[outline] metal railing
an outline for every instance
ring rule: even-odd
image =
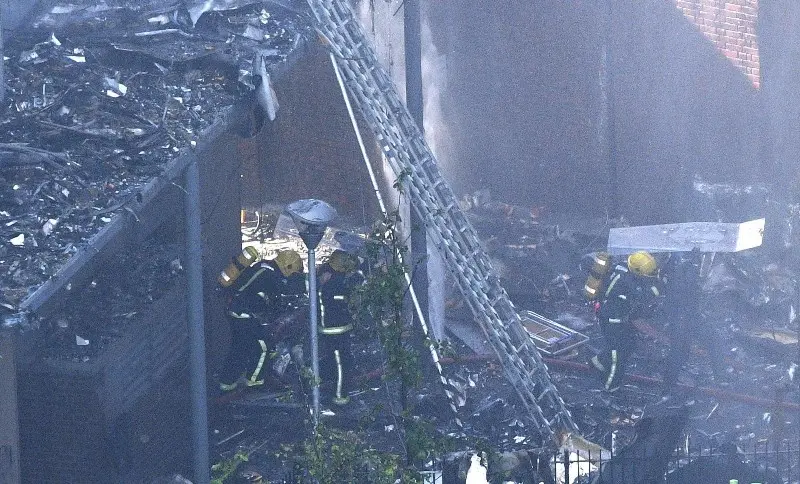
[[[738,484],[800,484],[800,440],[765,441],[719,444],[703,439],[687,440],[669,456],[647,455],[626,455],[624,451],[617,454],[599,456],[588,453],[582,455],[566,452],[555,455],[552,460],[552,473],[549,477],[553,483],[592,484],[640,484],[652,482],[665,482],[669,484],[694,484],[738,481]],[[666,470],[662,469],[654,475],[654,461],[666,459]]]

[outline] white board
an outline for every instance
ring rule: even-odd
[[[698,222],[615,228],[610,229],[608,244],[608,252],[613,255],[627,254],[640,250],[646,250],[650,252],[675,252],[690,251],[696,248],[703,252],[736,252],[761,246],[766,219],[762,218],[742,223]]]

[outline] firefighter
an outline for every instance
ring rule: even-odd
[[[680,370],[689,356],[692,344],[695,341],[703,345],[707,350],[714,379],[723,384],[727,384],[727,376],[720,346],[720,338],[704,317],[701,310],[701,274],[702,254],[697,248],[690,252],[672,254],[665,268],[665,294],[662,316],[669,328],[670,349],[665,362],[663,376],[664,392],[669,393],[674,392]]]
[[[605,341],[603,349],[591,359],[592,365],[599,373],[605,389],[610,392],[618,389],[631,355],[635,349],[637,336],[633,320],[650,314],[661,295],[661,284],[658,274],[658,265],[654,257],[649,252],[639,251],[630,254],[625,263],[616,265],[609,275],[602,295],[597,306],[597,314],[601,331]]]
[[[279,250],[274,260],[254,261],[250,258],[237,257],[220,276],[220,281],[227,293],[227,314],[231,323],[231,346],[220,379],[220,389],[225,392],[234,390],[242,382],[248,387],[263,386],[268,373],[268,360],[278,336],[275,322],[287,309],[286,300],[300,296],[305,293],[305,287],[302,258],[295,250]]]
[[[356,255],[337,249],[331,255],[328,261],[319,267],[319,329],[321,354],[320,377],[323,388],[330,388],[330,397],[333,404],[344,405],[348,403],[353,369],[353,358],[351,344],[354,321],[350,306],[350,302],[356,288],[364,282],[363,274],[358,269],[359,261]]]

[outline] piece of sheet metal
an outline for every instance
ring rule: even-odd
[[[587,336],[570,328],[560,324],[541,315],[532,311],[520,311],[520,317],[523,325],[534,341],[537,348],[541,353],[551,356],[559,356],[583,344],[589,340]]]
[[[628,254],[638,250],[646,250],[652,252],[673,252],[690,251],[696,248],[703,252],[737,252],[762,245],[765,219],[762,218],[742,223],[698,222],[615,228],[610,229],[608,241],[608,251],[613,255]]]

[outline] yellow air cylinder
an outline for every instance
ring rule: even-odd
[[[224,269],[223,269],[218,277],[219,284],[223,287],[230,287],[240,275],[242,270],[250,266],[260,259],[257,248],[250,246],[244,248],[242,252],[234,258],[230,264]]]
[[[597,297],[602,285],[602,280],[597,278],[590,274],[587,279],[584,285],[584,296],[589,300],[595,300]]]
[[[604,279],[610,268],[611,262],[611,256],[606,252],[599,252],[592,255],[593,263],[588,276],[585,282],[583,292],[586,299],[590,301],[596,300],[602,288]]]
[[[252,246],[248,246],[244,248],[241,254],[238,255],[237,258],[238,263],[243,267],[248,267],[254,263],[259,260],[259,256],[258,252],[256,248]]]

